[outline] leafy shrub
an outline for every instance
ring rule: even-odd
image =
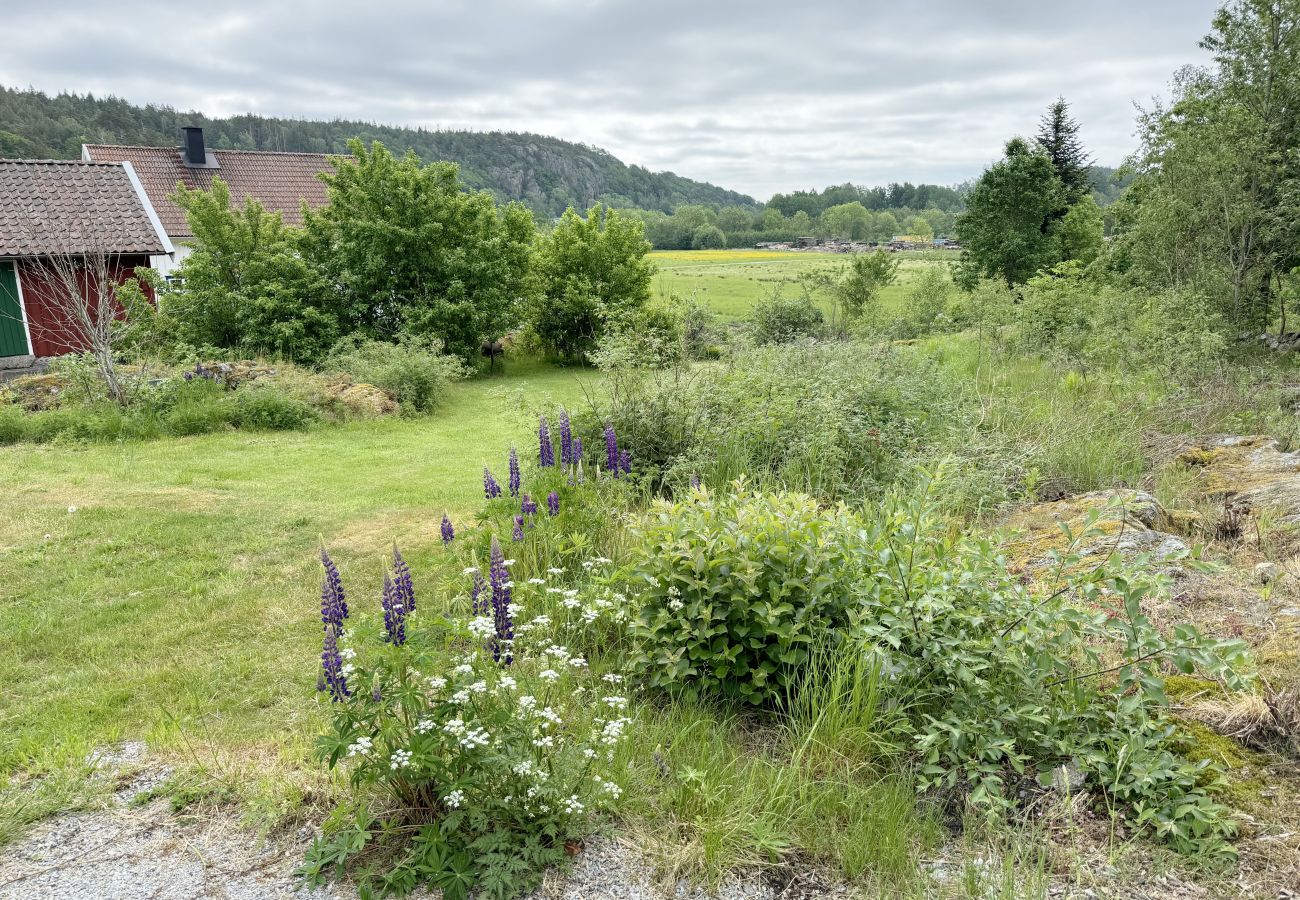
[[[620,438],[655,484],[683,485],[694,474],[717,486],[745,474],[758,482],[833,498],[858,496],[890,483],[930,444],[946,442],[949,431],[961,421],[960,390],[931,362],[886,346],[849,343],[771,346],[738,353],[724,366],[669,369],[661,372],[615,371],[608,378],[609,400],[598,421],[582,420],[584,431],[599,430],[600,421],[612,421]]]
[[[819,679],[808,652],[829,647],[825,658],[862,657],[884,677],[883,696],[869,705],[903,717],[889,725],[899,748],[916,754],[917,787],[996,819],[1015,809],[1023,793],[1046,788],[1061,765],[1073,764],[1137,831],[1149,831],[1181,852],[1225,856],[1233,826],[1226,809],[1212,798],[1217,775],[1205,759],[1193,763],[1176,756],[1163,686],[1165,672],[1201,673],[1234,688],[1243,687],[1244,644],[1205,638],[1187,624],[1160,631],[1143,612],[1148,597],[1169,587],[1147,557],[1111,567],[1083,563],[1087,550],[1106,538],[1099,511],[1035,580],[1010,571],[996,541],[954,533],[934,502],[940,481],[857,514],[842,508],[821,512],[806,498],[749,492],[718,499],[702,491],[683,503],[658,505],[637,531],[643,538],[630,575],[641,611],[633,628],[638,671],[651,686],[759,702],[787,695],[786,707],[796,711],[818,701],[798,692]]]
[[[317,419],[316,413],[306,403],[268,387],[252,387],[235,392],[231,423],[241,428],[268,430],[292,430],[304,428]]]
[[[800,339],[821,337],[825,330],[823,313],[806,293],[797,297],[786,298],[778,285],[771,293],[756,303],[749,318],[750,336],[755,344],[760,345],[789,343]]]
[[[582,834],[589,811],[611,806],[621,793],[612,764],[628,721],[618,673],[594,674],[585,660],[556,642],[563,634],[546,614],[530,613],[545,595],[533,585],[511,583],[511,565],[493,539],[487,583],[473,593],[474,617],[467,622],[419,614],[408,568],[396,552],[394,578],[385,582],[382,625],[371,616],[354,625],[348,616],[336,570],[327,569],[324,606],[325,650],[320,686],[331,699],[332,725],[318,747],[329,767],[345,769],[358,792],[357,802],[340,807],[308,854],[301,874],[313,885],[360,863],[363,882],[386,892],[405,893],[424,883],[440,888],[445,898],[514,896],[537,883],[544,868],[564,860],[566,842]]]
[[[607,330],[596,352],[592,356],[593,363],[603,369],[618,367],[649,368],[664,368],[682,361],[684,357],[682,322],[674,310],[661,307],[646,307],[633,314],[630,319]]]
[[[680,319],[684,354],[692,360],[718,359],[722,354],[721,347],[727,343],[727,334],[717,315],[710,307],[693,296],[682,298],[674,295],[672,301],[675,305]]]
[[[758,494],[737,483],[736,491],[713,494],[702,490],[678,504],[660,501],[633,531],[640,544],[630,582],[637,588],[641,607],[632,632],[637,644],[632,666],[650,685],[689,694],[714,694],[756,705],[768,704],[786,695],[810,653],[837,639],[846,625],[855,563],[844,541],[853,531],[843,523],[843,510],[823,511],[805,494]]]
[[[907,292],[903,314],[894,323],[893,331],[900,338],[911,338],[944,330],[952,323],[947,311],[951,282],[946,272],[936,267],[927,267]]]
[[[0,446],[19,442],[26,436],[27,427],[23,410],[17,406],[5,404],[0,406]]]
[[[395,344],[354,337],[337,345],[327,361],[327,370],[348,373],[358,382],[373,384],[391,393],[406,412],[429,412],[445,398],[449,382],[465,376],[465,367],[456,358],[443,355],[441,345],[436,339],[404,336]]]
[[[203,434],[219,430],[231,424],[234,414],[233,404],[224,397],[184,399],[163,413],[161,419],[163,431],[174,436],[185,436]]]

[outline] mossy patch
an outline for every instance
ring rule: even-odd
[[[1268,760],[1257,752],[1245,747],[1232,738],[1221,735],[1202,723],[1180,720],[1175,740],[1175,746],[1179,753],[1194,763],[1207,758],[1213,764],[1200,772],[1198,780],[1202,787],[1216,786],[1223,800],[1234,807],[1248,812],[1259,808],[1263,800],[1261,794],[1269,785],[1261,774],[1265,769]]]
[[[1164,678],[1164,691],[1169,700],[1173,703],[1180,704],[1202,699],[1217,699],[1225,697],[1226,693],[1218,683],[1204,679],[1182,675],[1175,675]]]

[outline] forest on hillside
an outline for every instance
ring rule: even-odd
[[[683,203],[755,207],[753,197],[665,172],[655,172],[623,162],[602,149],[545,136],[520,132],[486,132],[397,127],[350,120],[316,121],[244,115],[222,118],[156,105],[138,106],[120,98],[62,93],[52,96],[37,90],[0,86],[0,158],[77,158],[83,142],[156,146],[178,145],[182,126],[203,126],[208,145],[217,149],[347,153],[347,140],[379,141],[396,152],[414,151],[423,161],[446,160],[456,162],[467,187],[490,190],[499,201],[524,201],[538,216],[555,217],[571,206],[582,210],[595,203],[670,212]]]

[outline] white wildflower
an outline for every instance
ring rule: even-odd
[[[357,655],[355,650],[351,648],[345,648],[340,651],[341,658],[345,660],[353,660]]]
[[[528,580],[528,583],[532,585],[542,585],[546,583],[544,578],[537,577],[533,577]]]
[[[546,570],[550,574],[558,575],[559,574],[563,574],[564,569],[556,567],[551,567]]]
[[[426,734],[431,731],[436,727],[436,723],[430,719],[425,718],[418,721],[414,728],[415,733]]]
[[[459,808],[463,803],[465,798],[464,793],[460,790],[455,790],[444,797],[444,801],[450,808]]]
[[[614,684],[622,683],[624,680],[624,676],[614,673],[607,673],[602,676],[602,680],[609,683]]]
[[[472,665],[467,663],[456,666],[452,671],[454,675],[468,675],[473,674],[474,670]]]
[[[463,569],[462,575],[471,575],[479,572],[479,568],[475,566],[470,566]]]
[[[582,812],[584,808],[583,804],[578,799],[577,794],[569,796],[571,797],[565,802],[565,811],[570,814],[574,814]]]
[[[668,600],[668,608],[676,613],[684,608],[684,604],[682,600],[675,598]]]
[[[518,706],[522,709],[526,711],[534,709],[537,703],[536,698],[530,695],[523,695],[518,698]]]
[[[516,560],[512,559],[506,559],[503,564],[506,566],[511,566],[515,565]]]
[[[553,682],[559,679],[560,676],[558,672],[548,668],[539,673],[539,677],[545,680]]]
[[[447,682],[445,678],[437,676],[428,678],[428,682],[431,688],[436,691],[441,689],[446,686]]]
[[[409,750],[399,750],[394,751],[390,759],[390,768],[395,771],[401,769],[409,767],[411,762],[412,754]]]
[[[360,736],[356,741],[349,745],[347,756],[349,757],[368,754],[372,748],[372,739],[365,736]]]
[[[486,638],[491,636],[496,632],[496,627],[492,618],[488,616],[479,616],[470,620],[468,626],[470,633],[479,638]]]

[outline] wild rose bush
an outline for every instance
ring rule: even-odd
[[[357,867],[363,883],[384,892],[405,893],[424,883],[437,887],[451,900],[474,890],[486,897],[511,897],[536,883],[545,867],[564,859],[566,843],[584,833],[590,812],[611,807],[623,791],[613,769],[628,721],[622,674],[593,672],[587,659],[562,644],[572,625],[599,627],[618,612],[613,604],[577,603],[578,589],[551,586],[544,576],[516,586],[510,575],[514,563],[493,538],[487,572],[466,568],[470,619],[420,618],[406,565],[397,552],[381,596],[382,615],[353,624],[337,571],[327,556],[322,599],[324,642],[320,687],[331,702],[332,722],[318,749],[329,766],[346,772],[358,801],[336,810],[309,854],[302,873],[309,884]],[[548,577],[565,577],[557,568]]]

